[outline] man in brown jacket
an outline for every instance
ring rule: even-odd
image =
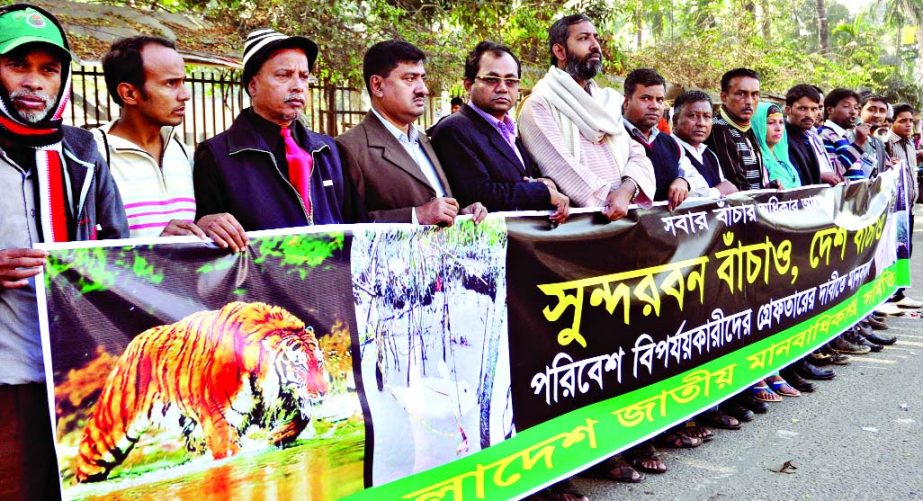
[[[462,209],[454,198],[442,168],[426,136],[417,130],[413,123],[423,112],[428,89],[425,84],[425,54],[412,44],[402,41],[390,40],[376,43],[365,53],[363,65],[364,79],[371,98],[372,108],[359,125],[336,138],[344,169],[355,186],[362,216],[370,222],[388,222],[451,226],[457,214],[472,214],[475,222],[480,222],[487,214],[486,207],[476,202]]]

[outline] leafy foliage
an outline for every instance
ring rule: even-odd
[[[160,7],[175,11],[195,11],[224,22],[232,19],[241,34],[258,27],[271,26],[286,32],[309,34],[321,47],[318,79],[362,88],[361,63],[365,48],[378,41],[396,36],[420,46],[430,56],[427,65],[431,88],[448,90],[453,94],[462,94],[461,77],[466,51],[485,38],[511,45],[523,62],[525,86],[530,87],[548,66],[547,29],[554,20],[568,13],[585,12],[593,19],[603,40],[609,75],[621,75],[641,66],[657,68],[668,80],[682,86],[717,91],[719,76],[729,68],[748,65],[762,72],[764,90],[780,96],[794,83],[809,82],[828,90],[838,86],[868,89],[919,105],[923,102],[918,76],[923,75],[923,6],[915,0],[879,0],[864,13],[854,17],[838,0],[823,0],[829,28],[830,54],[820,54],[816,0],[573,0],[566,2],[543,0],[336,0],[319,2],[308,0],[159,0]],[[912,43],[902,43],[901,30],[908,27]]]

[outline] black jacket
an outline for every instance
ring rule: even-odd
[[[803,186],[820,183],[820,171],[816,156],[807,136],[801,129],[796,126],[786,122],[786,131],[788,138],[789,157],[799,173]]]
[[[536,178],[541,176],[535,163],[517,137],[516,144],[525,164],[520,161],[508,143],[494,127],[466,104],[457,112],[439,122],[433,130],[432,143],[454,193],[462,207],[480,201],[490,211],[533,210],[544,210],[552,208],[548,188],[542,183],[525,181],[524,178]]]
[[[352,216],[351,190],[344,180],[337,148],[331,137],[311,132],[296,120],[293,124],[294,136],[299,145],[312,155],[311,193],[312,213],[309,217],[299,194],[289,181],[287,165],[279,165],[273,147],[259,130],[258,118],[250,108],[241,112],[228,130],[200,144],[195,153],[193,176],[197,207],[196,220],[205,215],[228,212],[232,214],[246,231],[351,222]]]

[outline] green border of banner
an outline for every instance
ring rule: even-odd
[[[648,438],[717,404],[779,369],[801,358],[853,325],[893,294],[896,288],[910,285],[910,263],[902,258],[883,271],[873,280],[833,307],[781,332],[678,375],[632,392],[584,407],[519,433],[514,437],[484,450],[436,468],[360,492],[348,498],[354,500],[404,499],[423,501],[435,500],[506,499],[521,497],[569,476]]]

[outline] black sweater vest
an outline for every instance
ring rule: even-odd
[[[647,157],[652,161],[656,183],[656,189],[654,201],[666,201],[670,184],[679,176],[679,162],[681,153],[679,145],[668,133],[659,132],[652,143],[648,143],[629,130],[629,135],[644,147]]]
[[[720,171],[720,167],[716,154],[709,149],[706,149],[703,156],[704,163],[699,161],[691,154],[687,151],[687,157],[690,162],[705,179],[710,187],[714,187],[721,182]]]

